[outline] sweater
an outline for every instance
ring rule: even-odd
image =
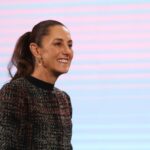
[[[8,83],[4,85],[0,91],[0,150],[72,150],[71,140],[72,132],[72,120],[71,122],[72,114],[72,109],[71,105],[70,98],[67,93],[57,88],[52,84],[42,81],[30,76],[25,78],[19,78]]]

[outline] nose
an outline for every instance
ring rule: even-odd
[[[63,54],[67,55],[71,55],[73,53],[71,48],[67,45],[65,45],[63,49]]]

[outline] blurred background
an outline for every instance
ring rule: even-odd
[[[72,100],[73,112],[73,130],[72,143],[75,150],[150,150],[150,0],[77,0],[73,1],[69,0],[11,0],[0,0],[0,83],[0,87],[10,80],[7,70],[7,65],[11,57],[17,39],[24,33],[31,30],[35,24],[43,20],[52,19],[57,20],[62,22],[70,29],[74,43],[73,47],[75,55],[69,73],[61,76],[57,81],[56,86],[61,89],[66,91],[70,96]]]

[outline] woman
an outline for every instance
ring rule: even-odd
[[[41,22],[34,26],[31,32],[27,32],[21,36],[17,42],[11,61],[9,65],[9,72],[12,78],[11,81],[3,86],[0,92],[0,150],[71,150],[72,148],[71,144],[72,126],[71,118],[72,116],[72,109],[70,99],[68,95],[64,92],[54,86],[57,79],[61,74],[68,72],[73,56],[72,45],[72,41],[70,33],[66,26],[59,22],[54,20],[47,20]],[[16,73],[12,76],[11,70],[14,65],[17,68]]]

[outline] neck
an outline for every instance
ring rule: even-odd
[[[57,80],[58,76],[51,75],[50,73],[44,72],[35,71],[30,75],[32,76],[43,81],[53,84],[55,84],[56,80]]]

